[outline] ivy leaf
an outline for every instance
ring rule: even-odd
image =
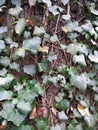
[[[91,84],[91,80],[90,79],[87,75],[86,73],[82,73],[81,75],[74,75],[74,74],[70,77],[70,81],[71,85],[75,86],[81,90],[85,91],[87,87],[88,84]]]
[[[28,1],[30,6],[35,5],[37,0],[30,0]]]
[[[5,100],[10,100],[12,97],[12,92],[11,91],[7,91],[3,89],[0,88],[0,101]]]
[[[93,12],[93,14],[98,16],[98,10],[95,9],[95,3],[91,3],[91,8],[90,6],[91,12],[92,14]]]
[[[32,109],[30,103],[29,102],[21,101],[17,104],[17,106],[18,110],[23,114],[27,115],[31,110]]]
[[[62,130],[61,125],[60,124],[56,124],[55,126],[50,127],[50,130]],[[66,130],[66,129],[65,128],[65,130]]]
[[[21,0],[11,0],[12,4],[17,5],[15,6],[20,6],[21,4]]]
[[[73,55],[77,54],[78,52],[81,53],[85,54],[87,57],[89,50],[89,49],[87,45],[80,43],[76,43],[74,44],[69,44],[67,48],[67,52],[72,54]]]
[[[10,68],[19,72],[20,71],[20,67],[18,63],[14,62],[10,64]]]
[[[19,59],[20,57],[23,58],[25,57],[25,49],[23,48],[18,48],[15,52],[13,58],[15,60]]]
[[[95,50],[93,55],[91,52],[90,55],[88,57],[91,61],[92,62],[98,63],[98,51]]]
[[[48,61],[50,61],[50,62],[57,59],[57,55],[55,54],[53,53],[55,52],[50,52],[48,56]]]
[[[51,7],[50,5],[49,10],[54,16],[58,14],[64,10],[60,7],[56,5],[52,6]]]
[[[22,125],[19,127],[15,128],[15,130],[34,130],[34,127],[29,125]]]
[[[61,2],[62,2],[64,6],[70,1],[68,0],[61,0]]]
[[[0,77],[0,82],[1,80],[0,85],[1,86],[5,88],[9,88],[11,86],[9,86],[11,82],[12,82],[14,78],[13,75],[9,74],[8,73],[6,77]]]
[[[2,77],[6,75],[8,71],[7,69],[3,68],[4,69],[0,70],[0,76]]]
[[[10,14],[15,17],[18,17],[21,12],[23,9],[21,7],[17,6],[14,8],[10,8],[9,10],[9,14]]]
[[[0,64],[5,67],[8,67],[10,64],[10,58],[6,56],[4,57],[5,56],[1,56],[0,59]]]
[[[71,16],[70,14],[65,14],[67,15],[62,15],[62,19],[66,20],[70,20]]]
[[[54,35],[50,37],[50,41],[53,43],[58,41],[58,39],[57,35]]]
[[[48,70],[48,64],[47,60],[44,60],[44,59],[39,63],[38,64],[38,71],[41,72],[47,72]]]
[[[31,64],[32,65],[25,65],[23,68],[24,72],[29,75],[33,76],[36,72],[36,70],[35,65]]]
[[[24,30],[26,26],[26,22],[24,18],[22,18],[18,21],[17,22],[15,26],[15,32],[19,35],[21,35]]]
[[[4,3],[5,5],[5,0],[0,0],[0,5],[1,7]]]
[[[74,55],[73,58],[74,63],[78,63],[84,66],[86,66],[86,63],[85,58],[83,54],[79,54],[81,55]]]
[[[0,54],[2,50],[5,49],[5,44],[3,40],[0,40]]]
[[[58,112],[58,118],[61,120],[66,121],[68,118],[64,111],[60,111],[62,112]]]
[[[43,27],[39,27],[35,26],[34,30],[34,34],[37,35],[45,34],[46,32],[45,33],[45,28]]]
[[[32,39],[28,39],[23,41],[23,45],[24,49],[28,50],[35,54],[37,53],[38,49],[39,48],[41,43],[41,39],[38,37],[33,37]]]
[[[8,28],[3,26],[1,26],[0,29],[0,35],[4,33],[6,33]]]

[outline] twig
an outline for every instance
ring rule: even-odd
[[[60,19],[60,15],[59,13],[57,20],[55,28],[55,30],[54,34],[56,34],[58,25]]]
[[[68,1],[67,8],[67,14],[70,14],[70,5]]]

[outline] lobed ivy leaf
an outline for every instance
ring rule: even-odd
[[[9,10],[9,14],[10,14],[15,17],[18,17],[21,12],[23,9],[21,7],[17,6],[14,8],[10,8]]]
[[[4,48],[5,50],[5,44],[3,40],[0,40],[0,54]]]
[[[25,49],[33,53],[34,54],[36,54],[37,53],[41,43],[41,39],[38,37],[33,37],[32,39],[28,39],[23,41],[23,45],[24,49]]]
[[[85,58],[83,54],[79,54],[81,55],[74,55],[73,57],[73,61],[74,63],[78,63],[84,66],[86,66],[86,63]]]
[[[37,66],[38,66],[38,71],[41,72],[47,72],[48,70],[48,64],[47,60],[44,60],[44,59],[40,62],[39,62]]]
[[[15,127],[15,130],[34,130],[34,127],[29,125],[23,125],[23,124],[19,127]]]
[[[98,10],[95,9],[95,3],[91,3],[91,8],[90,6],[91,13],[92,13],[97,16],[98,16]]]
[[[24,58],[25,56],[25,49],[23,48],[18,48],[15,52],[13,58],[15,60],[16,60],[20,58]]]
[[[13,4],[17,6],[21,6],[21,0],[11,0],[12,4]]]
[[[1,7],[4,3],[5,5],[5,0],[0,0],[0,5]]]
[[[66,4],[68,4],[69,0],[61,0],[61,1],[65,7]]]
[[[57,55],[55,54],[53,53],[55,52],[49,52],[48,59],[48,61],[52,62],[52,61],[57,59]]]
[[[0,64],[5,67],[8,67],[10,64],[10,58],[6,56],[1,56],[0,59]]]
[[[50,37],[50,41],[53,43],[58,41],[58,39],[57,35],[54,35]]]
[[[10,68],[19,72],[20,71],[20,67],[18,63],[14,62],[10,64]]]
[[[65,14],[67,15],[62,15],[62,19],[66,20],[70,20],[71,16],[70,14]]]
[[[59,13],[63,11],[63,10],[60,6],[54,5],[55,6],[51,6],[50,5],[49,10],[54,16],[58,14],[61,14]]]
[[[7,32],[8,28],[3,26],[1,26],[0,29],[0,35],[2,35],[2,34]]]
[[[30,6],[32,6],[36,4],[37,0],[28,0]]]
[[[52,3],[51,4],[51,0],[46,0],[48,1],[44,0],[38,0],[38,2],[42,2],[46,4],[47,4],[48,7],[50,7]]]
[[[39,27],[35,26],[33,34],[34,33],[35,35],[39,35],[47,33],[45,32],[45,28],[43,27]]]
[[[17,22],[15,26],[15,32],[19,35],[21,35],[24,30],[26,26],[26,22],[24,18],[22,18],[18,21]]]
[[[1,80],[0,85],[1,86],[8,89],[10,86],[9,86],[13,80],[14,79],[13,75],[9,74],[8,73],[6,77],[0,77],[0,82]]]
[[[0,75],[1,77],[6,76],[6,75],[8,71],[6,68],[4,68],[0,70]]]
[[[12,99],[12,91],[7,91],[1,88],[0,89],[0,101],[4,100],[8,100]]]
[[[60,111],[62,112],[58,112],[58,118],[63,121],[69,120],[68,119],[68,118],[64,111]]]
[[[91,52],[88,57],[91,61],[92,62],[98,63],[98,51],[95,50],[93,55]]]
[[[32,65],[25,65],[23,68],[24,72],[29,75],[33,76],[36,72],[36,70],[35,65],[31,64]]]
[[[31,109],[31,104],[29,102],[21,101],[19,103],[18,101],[17,107],[19,111],[23,114],[27,115],[31,110],[32,108]]]

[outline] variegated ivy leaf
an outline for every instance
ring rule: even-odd
[[[62,2],[64,6],[70,1],[68,0],[61,0],[61,2]]]
[[[0,40],[0,54],[2,50],[5,49],[5,44],[3,40]]]
[[[0,70],[0,75],[1,77],[6,75],[8,71],[7,69],[3,68],[4,69]]]
[[[35,65],[31,64],[32,65],[25,65],[23,68],[24,72],[29,75],[33,76],[36,72],[36,70]]]
[[[14,8],[10,8],[9,10],[9,14],[11,14],[13,16],[18,17],[21,12],[23,9],[21,7],[17,6]]]
[[[19,35],[21,35],[23,32],[26,26],[26,22],[24,18],[22,18],[18,21],[17,22],[15,26],[15,32]]]
[[[85,58],[83,54],[79,54],[81,55],[74,55],[73,57],[73,61],[74,63],[78,63],[84,66],[86,66],[86,63]]]
[[[1,7],[4,3],[5,5],[5,0],[0,0],[0,5]]]
[[[64,10],[60,7],[56,5],[52,6],[51,7],[50,5],[49,10],[54,16],[58,14]]]
[[[36,35],[46,34],[45,33],[45,28],[43,27],[39,27],[35,26],[34,33]]]
[[[36,54],[37,53],[41,43],[41,38],[37,37],[33,37],[32,39],[28,39],[23,41],[23,45],[24,49],[25,49],[33,53],[34,54]]]
[[[9,66],[10,64],[10,58],[6,56],[4,57],[5,56],[1,56],[0,59],[0,64],[5,67]]]
[[[95,50],[93,55],[91,52],[90,55],[88,57],[91,61],[92,62],[98,63],[98,51]]]
[[[0,77],[0,86],[1,86],[8,89],[10,86],[9,86],[11,82],[12,82],[14,78],[13,75],[9,74],[8,73],[6,77]]]
[[[4,33],[6,33],[8,28],[3,26],[1,26],[0,29],[0,35]]]
[[[14,62],[10,64],[10,68],[19,72],[20,71],[20,67],[18,63]]]
[[[20,6],[21,4],[21,0],[11,0],[12,4],[17,5],[15,6]]]
[[[28,0],[30,6],[35,5],[37,0]]]

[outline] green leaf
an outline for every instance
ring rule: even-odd
[[[50,127],[50,130],[62,130],[61,126],[59,125],[61,124],[57,124],[54,126]],[[66,130],[66,129],[65,128],[65,130]]]
[[[0,59],[0,64],[5,67],[8,67],[10,64],[10,58],[6,56],[4,57],[5,56],[1,56]]]
[[[54,16],[58,14],[61,14],[59,13],[63,11],[63,10],[60,6],[54,5],[55,6],[51,6],[50,5],[49,10]]]
[[[7,69],[3,68],[4,69],[0,70],[0,75],[1,77],[6,76],[6,75],[8,71]]]
[[[84,66],[86,66],[86,63],[85,58],[83,54],[79,54],[81,55],[74,55],[73,57],[73,61],[74,63],[78,63]]]
[[[51,0],[46,0],[48,1],[44,0],[39,0],[37,1],[42,2],[46,4],[47,4],[48,7],[50,7],[52,3],[51,4]]]
[[[86,73],[82,73],[81,75],[73,75],[70,77],[70,81],[71,85],[75,86],[81,90],[85,91],[87,87],[88,84],[91,84],[91,80],[90,79],[87,75]]]
[[[61,0],[61,2],[62,2],[64,6],[70,1],[68,0]]]
[[[10,64],[10,68],[19,72],[20,71],[20,67],[18,63],[14,62]]]
[[[92,114],[89,116],[85,116],[84,119],[85,121],[89,127],[94,127],[94,126],[96,123],[97,119],[96,115],[92,115]]]
[[[13,80],[14,79],[13,75],[9,74],[8,73],[6,77],[0,77],[0,82],[1,80],[0,85],[1,86],[5,88],[9,88],[11,86],[9,86]]]
[[[24,58],[25,56],[25,49],[24,48],[20,48],[16,50],[14,54],[13,59],[16,60],[19,58]]]
[[[67,15],[62,15],[62,19],[66,20],[70,20],[71,16],[70,14],[65,14]],[[68,1],[69,1],[70,0],[68,0]]]
[[[92,62],[98,63],[98,51],[95,50],[93,55],[91,52],[88,57],[91,61]]]
[[[37,127],[41,129],[39,130],[45,130],[45,129],[47,125],[48,120],[45,118],[41,119],[41,120],[37,118],[35,119]]]
[[[29,125],[22,125],[19,127],[15,128],[15,130],[34,130],[34,127]]]
[[[47,60],[44,60],[44,59],[39,63],[38,64],[38,71],[41,72],[47,72],[48,70],[48,64]]]
[[[10,100],[12,97],[12,92],[11,91],[7,91],[3,89],[0,89],[0,101],[5,100]]]
[[[58,41],[58,39],[57,35],[54,35],[50,37],[50,41],[53,43]]]
[[[15,6],[20,6],[21,4],[21,0],[11,0],[12,4],[17,5]]]
[[[89,49],[87,45],[80,43],[75,43],[73,44],[69,44],[67,48],[67,52],[72,54],[73,55],[77,54],[78,52],[81,53],[85,54],[87,57],[89,50]]]
[[[38,35],[45,34],[46,32],[45,33],[45,28],[43,27],[39,27],[35,26],[33,34]]]
[[[38,52],[38,48],[39,48],[41,43],[41,39],[38,37],[33,37],[32,39],[28,39],[23,41],[23,45],[24,49],[31,51],[34,55],[35,54]]]
[[[23,68],[24,72],[29,75],[33,76],[36,72],[36,70],[35,65],[31,64],[32,65],[25,65]]]
[[[48,59],[48,61],[52,62],[52,61],[57,59],[57,55],[55,54],[53,53],[55,52],[49,52]]]
[[[3,40],[0,40],[0,54],[2,50],[5,49],[5,44]]]
[[[58,112],[58,118],[63,121],[69,120],[68,119],[68,118],[64,111],[60,111],[62,112]]]
[[[18,21],[17,22],[15,26],[15,32],[19,35],[21,35],[23,32],[26,26],[26,22],[24,18],[22,18]]]
[[[14,8],[10,8],[9,10],[9,14],[10,14],[15,17],[18,17],[21,12],[23,9],[21,7],[17,6]]]
[[[31,109],[31,104],[29,102],[21,101],[17,104],[18,111],[19,110],[22,114],[26,114],[25,115],[29,113],[30,112],[32,108]]]
[[[1,7],[4,3],[5,5],[5,0],[0,0],[0,5]]]
[[[80,123],[76,126],[76,130],[83,130],[82,124]]]
[[[28,0],[30,6],[35,5],[37,0]]]
[[[6,33],[8,28],[3,26],[1,26],[0,29],[0,35],[4,33]]]
[[[91,8],[90,6],[91,12],[92,13],[97,16],[98,16],[98,10],[95,9],[95,3],[91,3]]]

